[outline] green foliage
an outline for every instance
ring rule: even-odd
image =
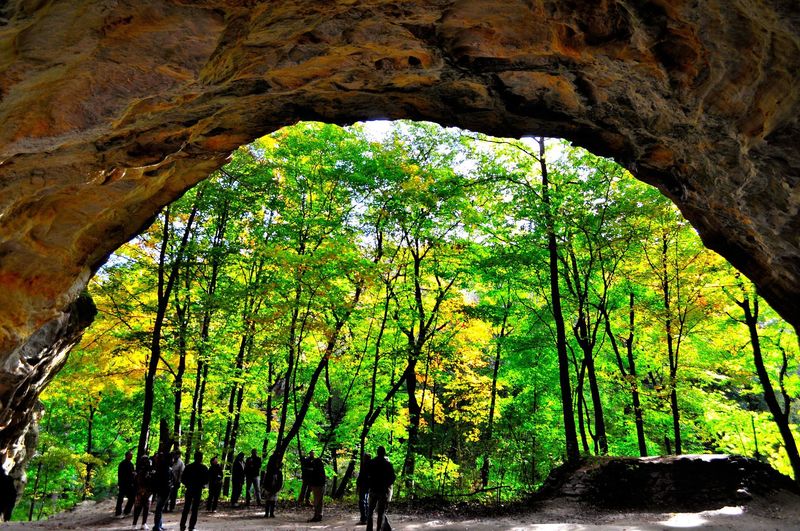
[[[297,490],[298,455],[313,450],[325,458],[329,478],[341,482],[352,457],[385,445],[398,473],[405,468],[398,494],[516,498],[536,488],[565,457],[554,324],[549,289],[547,239],[539,162],[530,142],[487,138],[429,124],[398,122],[381,128],[361,123],[347,129],[310,122],[286,128],[237,150],[229,164],[171,206],[172,229],[180,234],[194,205],[198,210],[167,316],[155,384],[153,434],[162,418],[172,428],[180,388],[181,448],[190,442],[209,456],[256,449],[268,455],[285,443],[286,491]],[[639,390],[647,453],[665,453],[665,438],[674,439],[671,395],[676,394],[684,452],[729,452],[757,455],[787,473],[791,470],[755,374],[747,328],[736,321],[739,310],[730,297],[738,284],[737,276],[718,256],[703,248],[696,234],[667,200],[612,162],[564,143],[548,142],[548,171],[571,365],[571,383],[589,453],[598,452],[594,422],[603,412],[610,455],[638,455],[631,391]],[[117,252],[90,284],[101,314],[44,396],[43,435],[16,518],[34,503],[33,517],[42,517],[85,497],[106,497],[115,490],[116,466],[125,451],[135,446],[158,289],[156,269],[164,231],[162,219]],[[766,366],[792,406],[795,435],[800,387],[796,334],[768,308],[759,321]],[[635,319],[631,355],[637,365],[635,377],[626,366],[632,296]],[[599,395],[592,398],[584,374],[588,355],[593,363]],[[166,247],[166,264],[176,263],[179,242],[173,236]],[[186,350],[186,372],[178,381],[180,349]],[[667,333],[674,345],[671,359],[667,347]],[[203,389],[202,412],[195,401]],[[284,441],[295,424],[298,434]],[[184,307],[183,327],[176,308]]]

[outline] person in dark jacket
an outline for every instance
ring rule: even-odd
[[[180,522],[180,530],[184,531],[186,528],[187,517],[189,520],[189,531],[193,531],[197,522],[198,512],[201,501],[202,492],[208,483],[209,479],[209,470],[207,466],[202,463],[203,457],[203,453],[197,450],[194,455],[194,461],[185,467],[182,474],[182,482],[185,487],[184,505]],[[191,511],[191,517],[188,516]]]
[[[388,503],[391,499],[392,490],[392,486],[396,478],[395,472],[392,465],[386,457],[385,447],[382,446],[378,447],[376,457],[369,462],[368,472],[369,484],[369,506],[367,526],[367,531],[372,531],[373,527],[373,513],[377,507],[377,518],[376,527],[377,531],[381,531],[383,528],[385,515]]]
[[[207,511],[216,512],[223,481],[223,470],[221,465],[219,464],[217,456],[214,456],[211,460],[209,470],[209,493],[206,506]]]
[[[298,497],[298,506],[310,506],[309,499],[310,501],[310,495],[309,480],[311,472],[311,464],[314,459],[314,454],[313,450],[308,453],[306,457],[300,457],[301,475],[301,486],[300,493]]]
[[[162,518],[163,511],[171,493],[172,483],[171,459],[167,452],[159,451],[153,460],[152,489],[155,499],[154,524],[153,531],[163,531]]]
[[[152,491],[152,465],[149,457],[145,455],[140,458],[137,463],[135,480],[136,486],[135,500],[133,512],[133,527],[135,527],[141,513],[142,517],[141,528],[145,529],[150,506]]]
[[[359,525],[367,524],[369,494],[368,465],[371,459],[370,454],[365,453],[362,458],[358,476],[356,480],[356,486],[360,516]]]
[[[15,504],[17,495],[14,479],[7,474],[4,466],[0,462],[0,515],[5,522],[10,521]]]
[[[260,479],[262,460],[259,456],[256,449],[252,449],[251,456],[246,459],[245,466],[246,488],[245,494],[246,500],[245,504],[249,507],[250,503],[250,492],[252,487],[254,492],[254,496],[258,505],[261,505],[260,483]]]
[[[124,509],[124,516],[129,515],[134,504],[135,490],[135,475],[134,466],[132,462],[132,452],[126,452],[124,460],[119,463],[118,468],[118,493],[115,511],[115,516],[123,516],[123,499],[127,497],[127,502]]]
[[[314,515],[308,522],[317,522],[322,520],[323,501],[324,491],[326,480],[324,465],[320,457],[316,457],[311,461],[310,468],[310,473],[308,483],[313,499]]]
[[[268,461],[262,480],[263,498],[266,504],[265,517],[274,517],[274,511],[276,506],[278,494],[283,485],[283,477],[280,465],[273,454]]]
[[[244,452],[240,452],[236,457],[232,465],[231,470],[232,491],[231,498],[231,507],[238,507],[238,501],[241,495],[242,489],[244,482],[245,466],[244,459],[245,455]]]

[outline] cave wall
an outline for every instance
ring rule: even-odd
[[[21,436],[19,420],[31,414],[44,379],[29,378],[13,353],[34,345],[37,331],[60,319],[110,252],[147,225],[158,210],[221,165],[235,147],[300,119],[344,123],[371,118],[423,119],[502,136],[540,134],[565,137],[600,154],[613,156],[637,177],[655,185],[676,202],[710,247],[720,252],[757,284],[762,295],[796,328],[800,322],[800,130],[797,80],[800,75],[800,6],[792,0],[653,1],[455,0],[369,0],[260,2],[253,0],[10,0],[0,7],[0,276],[0,451]],[[54,371],[61,357],[46,349],[37,370]]]

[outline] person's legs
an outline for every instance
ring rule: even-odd
[[[254,493],[257,505],[261,505],[262,501],[260,490],[260,479],[259,477],[255,477],[254,479],[253,477]]]
[[[373,531],[373,516],[376,506],[378,498],[375,492],[369,491],[368,504],[367,527],[367,531]]]
[[[181,531],[184,531],[186,527],[186,523],[191,507],[192,500],[192,496],[187,492],[185,496],[184,506],[182,512],[179,526]]]
[[[303,506],[304,503],[306,498],[306,494],[308,490],[308,486],[306,481],[302,481],[301,487],[297,502],[299,506]]]
[[[383,527],[385,514],[387,506],[387,496],[380,496],[376,503],[377,511],[376,527],[376,531],[382,531]]]
[[[366,523],[367,519],[368,509],[368,492],[369,491],[365,490],[358,493],[358,501],[360,514],[360,518],[359,523],[362,524]]]
[[[115,516],[119,516],[122,515],[122,506],[124,497],[126,492],[124,488],[120,487],[118,490],[118,494],[116,503],[115,512]]]
[[[154,514],[153,531],[159,531],[162,527],[162,517],[164,508],[166,504],[169,493],[164,494],[158,494],[156,497],[156,505]]]
[[[190,531],[194,530],[197,522],[198,516],[198,512],[200,503],[201,495],[201,491],[193,494],[192,497],[191,505],[192,507],[191,512],[191,516],[189,522],[189,529]],[[188,495],[187,497],[187,504],[188,502]]]
[[[135,491],[132,490],[127,493],[127,502],[124,509],[123,514],[126,516],[130,514],[134,504],[135,500]]]
[[[318,521],[322,519],[323,503],[323,496],[324,486],[312,486],[311,490],[313,497],[314,515],[313,519]]]
[[[206,511],[212,511],[216,510],[216,508],[219,496],[220,490],[217,486],[209,486],[209,493],[206,502]]]
[[[248,508],[250,504],[250,489],[253,482],[253,478],[249,477],[246,478],[245,497],[245,504]]]
[[[236,506],[239,500],[241,493],[242,488],[242,484],[234,481],[232,489],[231,502],[232,506]]]
[[[136,504],[133,511],[133,526],[136,526],[138,519],[139,516],[142,511],[143,508],[141,504]]]
[[[176,503],[180,484],[176,482],[173,486],[170,493],[168,506],[170,512],[175,510]]]

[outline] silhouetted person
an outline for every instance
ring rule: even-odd
[[[185,467],[182,476],[182,481],[185,486],[185,498],[184,505],[180,522],[180,530],[184,531],[186,527],[187,516],[189,519],[189,531],[193,531],[197,522],[198,512],[201,501],[202,491],[208,483],[209,477],[209,470],[207,466],[202,463],[203,456],[202,452],[198,451],[194,455],[194,461]],[[191,517],[188,516],[191,511]]]
[[[149,513],[152,490],[152,468],[149,456],[143,456],[137,461],[135,484],[136,491],[135,494],[135,500],[133,512],[133,525],[135,528],[140,514],[142,515],[141,529],[145,529],[147,518]]]
[[[262,483],[262,487],[264,491],[264,499],[266,504],[265,517],[274,517],[274,511],[276,506],[278,494],[283,485],[283,477],[280,465],[274,455],[269,458],[263,478]]]
[[[129,515],[134,504],[135,490],[135,478],[134,465],[132,462],[132,452],[126,452],[124,460],[119,463],[118,468],[118,493],[115,511],[116,516],[123,516],[123,499],[127,497],[127,502],[124,509],[124,515]]]
[[[311,464],[314,459],[314,452],[310,451],[306,457],[300,457],[301,475],[301,487],[298,499],[298,506],[310,506],[309,500],[310,496],[309,480],[311,472]]]
[[[383,527],[386,510],[392,494],[392,486],[396,478],[395,472],[391,464],[386,457],[385,447],[379,445],[376,457],[369,462],[368,472],[369,484],[369,506],[367,526],[367,531],[372,531],[373,527],[373,513],[377,507],[377,513],[376,530],[381,531]]]
[[[223,470],[215,455],[211,460],[209,470],[209,494],[207,500],[206,507],[207,511],[216,512],[217,507],[223,483]]]
[[[168,507],[170,512],[174,511],[178,497],[178,493],[182,480],[182,475],[185,468],[185,465],[181,458],[181,454],[178,450],[171,454],[172,487],[170,494]]]
[[[308,522],[317,522],[322,520],[323,501],[324,491],[326,480],[324,465],[321,458],[317,457],[312,459],[310,466],[310,472],[308,483],[313,499],[314,515]],[[308,457],[311,457],[311,452]]]
[[[245,455],[244,452],[240,452],[236,457],[232,465],[231,470],[232,491],[231,498],[231,507],[238,507],[238,501],[241,495],[242,489],[244,482],[245,465],[244,460]]]
[[[259,457],[256,449],[252,449],[250,457],[248,457],[245,463],[246,491],[245,490],[246,502],[246,506],[250,506],[250,492],[252,486],[254,491],[254,496],[258,505],[261,505],[260,482],[260,476],[262,463],[262,459]]]
[[[10,521],[15,504],[17,495],[14,479],[7,474],[5,469],[0,463],[0,514],[5,522]]]
[[[162,514],[167,503],[172,489],[172,474],[169,454],[165,452],[159,452],[154,459],[153,468],[153,493],[155,497],[154,526],[152,531],[163,531],[162,518]]]
[[[365,453],[362,458],[358,476],[356,480],[356,487],[358,499],[358,503],[360,515],[360,519],[358,523],[362,525],[367,523],[368,511],[369,492],[368,469],[371,458],[370,454]]]

